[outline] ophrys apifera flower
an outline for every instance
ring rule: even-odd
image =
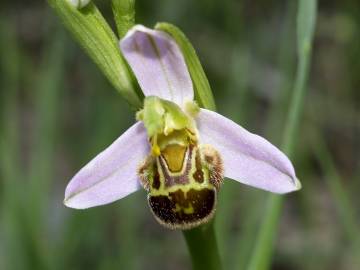
[[[263,138],[249,132],[229,119],[215,112],[198,107],[194,101],[193,85],[181,51],[173,39],[166,33],[149,29],[139,25],[129,31],[120,43],[121,50],[134,73],[145,96],[143,109],[137,113],[137,122],[124,133],[111,145],[97,156],[76,174],[67,187],[65,194],[65,205],[74,208],[83,209],[113,202],[126,196],[143,187],[148,193],[148,203],[156,219],[168,228],[188,229],[208,221],[213,215],[216,207],[217,195],[224,177],[230,178],[245,184],[272,192],[281,194],[300,189],[300,183],[297,179],[291,162],[280,150]]]

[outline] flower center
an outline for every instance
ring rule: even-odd
[[[146,129],[151,144],[152,154],[154,156],[159,156],[162,149],[174,141],[181,145],[186,146],[191,142],[197,142],[197,135],[196,126],[193,118],[196,114],[197,106],[195,102],[188,102],[185,108],[189,108],[188,112],[184,112],[176,103],[161,99],[155,96],[149,96],[145,98],[143,109],[137,113],[137,119],[143,122]]]

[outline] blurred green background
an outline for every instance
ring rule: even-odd
[[[181,232],[167,230],[159,226],[151,215],[146,202],[146,193],[141,191],[113,204],[84,211],[65,208],[62,203],[65,187],[70,178],[86,163],[114,140],[134,122],[134,113],[70,36],[45,1],[15,0],[0,2],[0,270],[47,269],[190,269],[190,260]],[[308,89],[302,121],[296,140],[295,154],[292,159],[303,186],[301,191],[287,196],[276,245],[272,269],[309,269],[360,269],[360,61],[360,2],[356,0],[328,0],[320,1]],[[150,27],[158,21],[167,21],[179,26],[192,42],[198,53],[213,89],[219,111],[253,132],[263,135],[276,145],[280,145],[294,83],[296,64],[296,15],[297,1],[175,0],[137,0],[137,21]],[[216,220],[217,236],[225,269],[246,269],[266,204],[267,193],[227,180],[220,194]],[[95,1],[113,27],[109,1]]]

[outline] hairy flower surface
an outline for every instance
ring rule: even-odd
[[[188,229],[206,222],[213,216],[216,207],[217,195],[224,177],[228,177],[244,184],[280,194],[298,190],[301,186],[290,161],[280,150],[263,138],[249,132],[231,120],[215,112],[198,107],[194,101],[193,85],[183,55],[175,42],[168,34],[136,25],[120,42],[120,49],[133,71],[145,96],[143,109],[137,113],[137,122],[132,126],[112,144],[92,160],[75,175],[66,188],[64,204],[69,207],[81,209],[107,204],[129,195],[142,187],[147,190],[149,206],[158,222],[169,228]]]

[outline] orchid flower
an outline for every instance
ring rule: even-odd
[[[107,204],[120,199],[138,190],[142,187],[148,192],[148,203],[157,221],[168,228],[181,229],[188,229],[207,222],[214,214],[218,192],[225,176],[241,183],[275,193],[282,194],[297,190],[301,187],[291,163],[284,153],[265,139],[246,130],[231,120],[215,112],[198,107],[194,100],[193,84],[182,53],[175,41],[165,32],[152,30],[138,24],[132,28],[120,42],[120,49],[136,77],[145,96],[143,109],[137,113],[137,122],[126,131],[114,142],[79,171],[72,179],[66,189],[64,202],[66,206],[81,209]]]

